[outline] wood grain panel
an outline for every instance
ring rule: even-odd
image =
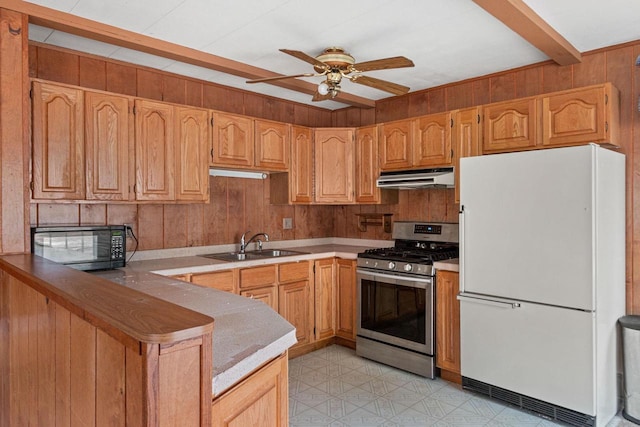
[[[491,102],[491,78],[481,78],[483,79],[473,80],[473,104],[475,105],[486,104]]]
[[[490,78],[491,92],[491,102],[495,102],[512,99],[514,98],[515,90],[515,76],[511,73],[507,74],[503,74]],[[474,105],[482,104],[481,103],[475,102]]]
[[[38,77],[47,80],[75,85],[79,84],[79,60],[78,55],[50,48],[48,49],[39,49],[38,54]]]
[[[56,425],[67,426],[71,425],[71,312],[58,305],[56,309],[55,328],[56,326],[55,343],[55,370],[57,378],[56,383]]]
[[[136,76],[136,70],[134,66],[126,65],[109,61],[106,61],[106,90],[112,92],[133,96],[137,95]]]
[[[0,252],[15,253],[29,250],[28,238],[29,210],[28,172],[30,143],[30,100],[28,95],[29,85],[27,77],[29,64],[28,59],[27,16],[3,9],[0,12],[0,95],[2,99],[0,103],[0,193]],[[13,35],[8,26],[21,31]]]
[[[188,205],[182,204],[175,205],[165,204],[163,207],[163,220],[162,222],[164,229],[163,233],[164,239],[162,248],[174,248],[187,247],[188,225],[186,220],[188,213]]]
[[[108,224],[106,220],[107,214],[107,204],[79,204],[80,214],[80,225],[106,225]]]
[[[140,352],[127,347],[125,350],[125,382],[126,390],[125,399],[126,417],[125,421],[127,426],[143,426],[146,417],[144,412],[145,408],[144,396],[142,388],[143,382],[143,377],[142,370],[143,366],[142,359]]]
[[[125,347],[99,329],[96,334],[96,427],[107,426],[126,426],[126,405],[125,392],[126,388]]]
[[[70,321],[70,394],[71,416],[71,426],[84,427],[95,426],[96,414],[96,399],[87,399],[86,396],[94,396],[96,392],[96,328],[72,313]]]
[[[409,117],[415,117],[428,114],[430,113],[429,96],[429,91],[421,91],[414,96],[409,97],[409,101],[408,112]]]
[[[136,71],[136,95],[140,97],[156,100],[163,100],[163,74],[145,69],[137,68]]]
[[[164,224],[163,205],[138,205],[138,230],[139,250],[144,250],[159,249],[163,248],[164,238]]]
[[[245,196],[243,179],[228,179],[227,184],[227,221],[226,225],[228,229],[228,233],[227,238],[229,242],[240,242],[240,237],[247,229],[244,216],[246,207],[245,202]]]
[[[474,105],[473,96],[473,84],[470,80],[466,82],[452,85],[446,87],[446,93],[447,103],[446,110],[452,110],[470,107]]]
[[[204,204],[189,204],[187,207],[186,217],[187,229],[187,246],[191,247],[198,246],[205,246],[204,239],[205,234],[204,231]]]
[[[60,224],[61,225],[79,225],[80,221],[79,205],[67,204],[42,204],[38,204],[38,212],[37,225],[39,226]]]
[[[79,66],[79,75],[78,84],[83,87],[101,90],[106,90],[106,64],[104,60],[83,56],[78,56]]]
[[[573,83],[574,87],[582,87],[606,82],[606,56],[604,52],[601,52],[583,56],[581,63],[575,64],[573,66]]]
[[[244,228],[252,232],[247,234],[247,239],[256,233],[261,232],[270,232],[265,227],[265,216],[266,208],[264,205],[263,191],[264,193],[264,181],[260,180],[243,179],[244,183],[245,202],[244,213]],[[264,243],[265,239],[261,235],[260,238]],[[247,249],[254,249],[252,247]]]
[[[38,74],[38,47],[33,45],[29,45],[28,50],[28,65],[29,69],[28,73],[30,78],[36,78]],[[7,57],[3,56],[3,60]]]
[[[211,200],[209,204],[205,204],[203,208],[204,212],[204,245],[222,244],[230,242],[228,222],[227,221],[228,210],[227,193],[227,183],[230,178],[220,177],[209,177],[210,187],[210,196]],[[237,211],[232,214],[237,216]]]
[[[441,87],[435,89],[429,90],[429,113],[432,114],[447,111],[447,93],[445,87]]]
[[[542,89],[544,93],[559,91],[574,88],[573,83],[572,66],[559,66],[555,64],[549,63],[542,66]]]
[[[187,79],[185,83],[185,103],[190,106],[201,107],[203,106],[203,83],[198,81]]]
[[[186,82],[185,78],[180,78],[172,75],[162,74],[162,100],[166,102],[176,103],[181,104],[187,104],[186,95]]]
[[[215,110],[219,110],[236,114],[244,114],[244,98],[240,93],[230,88],[226,88],[222,86],[208,83],[203,84],[203,107]]]
[[[523,97],[534,96],[542,93],[542,67],[528,67],[526,68],[520,69],[513,72],[515,76],[516,97]]]
[[[159,407],[159,426],[201,426],[200,417],[200,346],[193,346],[181,351],[171,352],[160,355],[159,399],[162,403]]]

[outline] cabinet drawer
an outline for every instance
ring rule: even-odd
[[[260,287],[271,285],[275,286],[276,282],[276,265],[269,265],[260,267],[241,269],[239,275],[239,283],[240,289],[244,289]]]
[[[192,283],[224,291],[235,293],[236,291],[236,281],[233,270],[228,270],[226,271],[222,271],[198,274],[192,274],[191,279]]]
[[[309,276],[309,262],[296,262],[294,263],[280,264],[278,267],[278,273],[279,283],[284,283],[303,280],[307,280]]]
[[[273,287],[268,286],[268,287],[257,288],[248,290],[244,290],[240,291],[240,295],[249,298],[261,301],[271,307],[274,311],[278,311],[278,306],[277,287],[273,286]]]

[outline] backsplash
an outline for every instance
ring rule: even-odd
[[[45,203],[31,204],[31,225],[131,224],[139,240],[139,250],[160,249],[237,243],[244,231],[267,232],[272,241],[329,237],[376,239],[391,239],[391,234],[383,232],[382,227],[368,226],[366,233],[358,230],[356,213],[393,213],[392,220],[409,220],[457,222],[458,212],[453,189],[400,190],[399,204],[389,205],[314,206],[296,205],[271,205],[269,198],[269,181],[233,178],[210,177],[210,204],[53,204]],[[293,229],[283,230],[283,218],[293,218]]]

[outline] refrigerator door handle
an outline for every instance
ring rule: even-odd
[[[465,228],[464,224],[465,216],[465,207],[461,203],[459,214],[459,292],[463,293],[465,290],[465,273],[464,269],[465,263],[465,253],[464,255],[465,246],[464,242],[465,236]]]
[[[488,305],[501,308],[508,308],[515,309],[521,307],[521,304],[518,302],[504,301],[481,297],[458,294],[457,299],[460,301],[468,302],[485,305]]]

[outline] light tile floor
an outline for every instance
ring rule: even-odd
[[[290,427],[312,427],[319,426],[342,427],[404,426],[408,427],[439,426],[555,426],[559,424],[486,398],[480,395],[462,390],[459,386],[440,379],[431,380],[356,356],[354,351],[344,347],[333,345],[289,361]],[[608,426],[629,427],[636,425],[618,416]]]

